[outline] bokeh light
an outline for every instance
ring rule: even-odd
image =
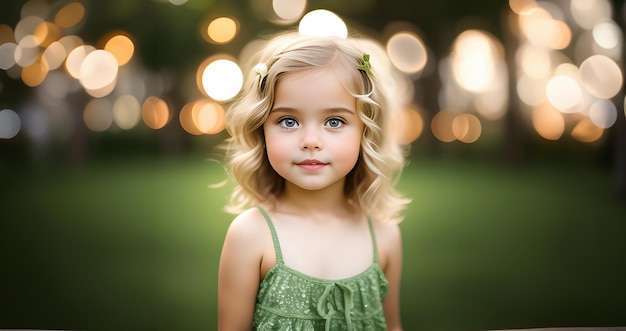
[[[14,53],[15,61],[19,66],[24,67],[28,66],[32,64],[40,58],[40,51],[38,47],[29,45],[32,39],[28,38],[23,38],[18,44],[16,48]]]
[[[0,45],[11,42],[15,44],[15,40],[14,33],[12,27],[6,24],[0,23]]]
[[[44,47],[48,47],[51,43],[56,41],[61,38],[62,34],[61,30],[59,26],[53,23],[49,22],[43,22],[38,25],[33,34],[35,42],[38,46]]]
[[[55,23],[62,28],[70,28],[75,26],[81,22],[84,18],[85,14],[85,8],[83,4],[79,2],[70,2],[61,8],[56,14],[54,20]]]
[[[7,70],[14,66],[16,63],[14,55],[17,48],[17,44],[10,42],[0,45],[0,69]]]
[[[182,128],[187,132],[193,135],[200,135],[204,133],[197,127],[194,117],[194,106],[197,102],[191,102],[184,105],[179,114],[179,122]]]
[[[84,122],[89,129],[96,132],[101,132],[106,131],[110,127],[113,122],[113,118],[112,105],[108,98],[102,98],[100,99],[93,99],[88,102],[83,113],[83,118]]]
[[[538,47],[553,49],[558,50],[566,48],[570,44],[572,37],[572,33],[568,25],[564,22],[554,18],[550,12],[544,8],[537,6],[525,12],[519,16],[519,25],[521,31],[530,43]]]
[[[467,143],[472,143],[479,139],[482,133],[482,126],[479,119],[473,114],[463,113],[455,116],[452,122],[452,131],[455,138],[462,142]]]
[[[162,128],[168,123],[170,116],[170,112],[169,107],[166,102],[162,99],[155,96],[149,96],[144,102],[142,106],[142,118],[146,126],[150,127],[149,128],[157,130]]]
[[[508,70],[504,57],[503,45],[492,35],[483,30],[464,30],[454,41],[449,56],[441,60],[439,64],[439,73],[442,83],[442,88],[439,98],[439,104],[442,109],[453,109],[458,112],[476,112],[484,118],[490,120],[497,120],[503,117],[508,109],[509,98],[508,83]]]
[[[13,33],[13,28],[7,24],[1,23],[0,24],[0,45],[4,44],[5,43],[15,43],[15,36]]]
[[[179,115],[179,121],[184,130],[193,135],[210,134],[215,134],[223,130],[225,126],[225,111],[221,105],[211,100],[205,99],[189,103],[184,106]]]
[[[424,44],[420,37],[410,32],[401,32],[393,35],[387,42],[387,52],[390,60],[397,69],[408,74],[414,74],[423,70],[427,63],[428,57],[428,53]]]
[[[618,113],[616,106],[611,101],[607,100],[599,100],[592,104],[589,110],[589,118],[594,124],[600,128],[605,129],[609,128],[614,125],[617,119]]]
[[[300,18],[303,14],[306,9],[307,4],[307,0],[272,0],[272,7],[274,12],[281,22],[285,23],[294,22]]]
[[[39,46],[37,42],[34,35],[37,28],[40,24],[44,23],[44,21],[41,17],[37,16],[28,16],[21,19],[16,25],[14,31],[15,40],[16,40],[18,44],[23,43],[25,47],[32,47]]]
[[[515,54],[517,67],[520,67],[523,74],[535,79],[540,79],[548,76],[552,70],[552,61],[550,52],[543,48],[537,47],[529,43],[523,43],[517,50]]]
[[[60,42],[56,41],[50,45],[46,48],[42,55],[43,59],[47,62],[50,71],[55,70],[61,67],[66,58],[67,54],[63,45]]]
[[[532,9],[536,8],[537,6],[536,0],[509,0],[509,6],[511,10],[515,13],[519,15],[523,15],[527,13]]]
[[[217,101],[224,101],[233,98],[241,89],[243,85],[243,74],[239,66],[234,62],[228,59],[213,57],[204,61],[198,70],[197,79],[199,89],[208,96]]]
[[[204,25],[202,33],[201,33],[205,40],[212,43],[219,44],[224,44],[228,43],[233,40],[236,36],[238,32],[239,28],[239,23],[235,19],[228,17],[220,17],[211,21],[206,25]]]
[[[532,112],[532,123],[535,130],[542,138],[549,140],[557,140],[561,138],[565,130],[565,121],[562,113],[546,103],[534,108]]]
[[[597,127],[589,118],[583,118],[577,123],[572,131],[571,136],[575,139],[581,142],[588,143],[592,143],[598,141],[602,136],[605,131],[601,128]]]
[[[74,35],[69,35],[61,38],[58,42],[63,45],[64,48],[66,53],[68,54],[76,48],[85,45],[84,41],[78,36]],[[93,49],[96,49],[92,46],[89,46]]]
[[[25,2],[21,8],[21,17],[34,16],[42,17],[46,17],[50,12],[50,6],[47,1],[41,0],[30,0]]]
[[[612,49],[617,48],[620,44],[623,38],[621,29],[615,22],[611,21],[607,21],[596,24],[593,28],[592,33],[595,42],[601,47],[605,49]]]
[[[21,121],[17,113],[10,109],[2,109],[0,112],[0,139],[10,139],[16,136],[19,132],[21,128]]]
[[[452,124],[456,116],[454,112],[447,110],[441,110],[434,116],[431,122],[431,129],[434,136],[439,140],[443,142],[452,142],[456,140],[456,137],[454,133],[452,128]]]
[[[116,125],[120,128],[126,130],[132,129],[138,124],[141,119],[141,106],[138,100],[132,95],[123,95],[116,100],[113,104],[113,119]]]
[[[581,27],[585,29],[592,29],[594,25],[598,22],[612,18],[612,11],[610,3],[604,0],[570,0],[570,11],[575,22]]]
[[[24,67],[21,74],[22,80],[24,84],[30,87],[35,87],[40,85],[44,81],[47,76],[49,69],[46,61],[36,60],[35,62],[29,65]]]
[[[114,89],[118,73],[118,64],[114,55],[104,50],[96,50],[86,55],[80,67],[80,73],[79,80],[81,84],[89,94],[95,97],[102,97],[108,95]]]
[[[225,128],[226,121],[225,120],[225,112],[223,108],[220,104],[213,102],[199,102],[194,105],[194,111],[197,115],[194,119],[197,127],[205,134],[215,134],[221,131]]]
[[[300,21],[298,28],[299,33],[303,35],[324,36],[334,36],[343,38],[347,38],[348,32],[347,25],[338,15],[330,11],[321,9],[311,11],[304,15]]]
[[[537,106],[546,101],[546,88],[547,81],[540,79],[535,79],[526,75],[522,75],[518,80],[516,86],[517,95],[522,102],[527,105],[532,106]]]
[[[81,75],[81,68],[84,60],[89,53],[95,51],[95,47],[88,45],[84,45],[73,48],[69,53],[66,59],[65,64],[65,68],[68,74],[74,78],[80,79]]]
[[[104,50],[112,54],[116,58],[118,66],[123,66],[129,62],[132,58],[134,54],[135,48],[134,43],[130,37],[125,33],[116,33],[108,39],[105,43]]]
[[[417,140],[422,135],[424,128],[424,120],[417,107],[406,107],[400,111],[395,119],[393,127],[396,135],[396,139],[402,144],[409,144]]]
[[[496,76],[497,70],[496,60],[501,57],[500,51],[492,38],[485,33],[477,30],[468,30],[461,33],[456,39],[453,44],[452,51],[452,66],[454,77],[460,86],[471,92],[478,92],[487,90],[494,82]]]
[[[612,60],[608,57],[603,55],[594,55],[584,61],[580,66],[580,75],[584,86],[591,94],[599,98],[605,99],[609,99],[615,96],[622,89],[623,81],[623,75],[619,66]]]
[[[549,80],[546,87],[546,94],[549,101],[555,108],[563,112],[570,112],[578,106],[582,100],[582,91],[580,86],[577,81],[573,77],[565,75],[558,75]]]

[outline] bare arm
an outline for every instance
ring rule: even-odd
[[[254,212],[248,211],[237,217],[230,226],[227,232],[221,254],[218,278],[218,330],[226,331],[241,330],[252,330],[252,326],[257,292],[260,280],[260,267],[262,256],[261,244],[258,226],[259,222],[255,221]]]
[[[400,230],[397,225],[389,225],[385,227],[383,236],[386,254],[387,255],[384,270],[387,279],[389,283],[389,290],[387,296],[383,302],[384,313],[387,324],[387,330],[392,331],[401,331],[402,327],[400,313],[400,289],[402,266],[402,243]]]

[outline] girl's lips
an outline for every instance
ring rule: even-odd
[[[328,164],[317,160],[305,160],[295,164],[297,165],[297,166],[305,170],[311,170],[309,171],[317,170],[321,169],[327,165]]]

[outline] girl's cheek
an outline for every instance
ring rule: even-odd
[[[281,159],[288,155],[291,150],[289,146],[292,139],[287,138],[283,137],[275,137],[271,135],[266,138],[266,146],[269,159]]]

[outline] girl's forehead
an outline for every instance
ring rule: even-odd
[[[315,84],[321,82],[326,82],[330,80],[341,84],[344,90],[345,89],[351,90],[355,88],[352,76],[351,78],[347,70],[343,70],[332,64],[326,66],[305,68],[303,69],[285,72],[277,77],[276,85],[277,89],[279,85],[284,82],[310,84]]]
[[[341,106],[344,107],[352,106],[355,102],[355,97],[347,90],[336,71],[325,68],[316,68],[311,70],[298,71],[286,73],[280,77],[277,83],[274,101],[274,107],[291,107],[305,105],[318,108],[324,108]]]
[[[276,82],[276,88],[279,89],[302,87],[308,88],[312,90],[318,87],[324,88],[341,86],[342,88],[344,84],[341,76],[336,71],[332,70],[328,67],[319,67],[315,68],[301,70],[288,72],[281,75]]]

